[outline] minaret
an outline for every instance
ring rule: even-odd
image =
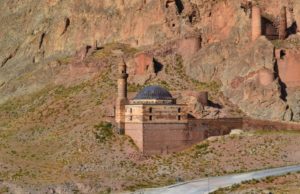
[[[253,5],[252,8],[252,41],[254,41],[262,35],[262,27],[261,16],[261,12],[260,8],[256,5]]]
[[[128,75],[126,71],[126,64],[124,60],[118,65],[118,79],[117,84],[118,90],[116,103],[115,118],[117,125],[117,129],[118,133],[123,134],[125,133],[125,106],[128,102],[127,95],[127,81]]]
[[[280,40],[284,40],[287,36],[287,20],[286,7],[282,7],[280,13],[280,17],[279,32],[279,38]]]

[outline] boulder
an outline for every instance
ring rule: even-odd
[[[236,136],[241,135],[245,132],[243,130],[239,129],[232,129],[229,135],[232,136]]]

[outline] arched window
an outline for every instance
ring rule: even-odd
[[[179,114],[178,116],[178,120],[181,120],[181,116]]]
[[[149,116],[149,120],[152,121],[152,116]]]
[[[149,109],[149,113],[152,113],[153,110],[151,106]]]

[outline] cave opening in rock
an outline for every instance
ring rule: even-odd
[[[281,93],[280,97],[282,100],[286,102],[287,100],[288,93],[287,92],[287,86],[281,79],[279,75],[279,71],[278,62],[276,61],[274,65],[274,72],[275,72],[274,74],[277,79],[278,77],[278,81],[280,88],[280,95]],[[281,56],[281,51],[280,54]]]
[[[175,1],[177,8],[179,14],[181,14],[184,9],[184,6],[181,0],[175,0]]]
[[[296,34],[298,29],[297,23],[295,22],[293,22],[291,26],[287,28],[287,32],[288,36],[294,34]]]
[[[184,9],[184,6],[181,0],[167,0],[166,4],[166,8],[168,8],[172,5],[170,4],[174,4],[175,3],[178,13],[181,14]]]
[[[71,22],[69,18],[66,18],[65,21],[65,26],[63,31],[61,35],[65,34],[68,29],[69,25],[70,27],[70,22]]]
[[[280,53],[280,59],[284,59],[284,58],[286,54],[285,50],[281,50]]]
[[[155,59],[153,59],[154,67],[154,71],[156,74],[160,72],[161,70],[162,72],[163,66],[160,62]]]
[[[265,17],[262,17],[262,34],[266,36],[269,40],[274,40],[279,39],[278,26],[276,23]]]

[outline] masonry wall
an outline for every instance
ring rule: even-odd
[[[225,118],[221,119],[197,119],[189,120],[188,123],[143,123],[138,124],[130,123],[131,124],[126,123],[126,135],[130,135],[139,148],[144,154],[166,154],[181,151],[190,147],[212,136],[217,136],[229,134],[232,129],[242,129],[246,131],[255,130],[300,130],[300,123],[261,120],[248,118]]]
[[[202,119],[190,120],[189,122],[189,126],[193,131],[202,130],[204,134],[203,133],[203,138],[205,139],[212,136],[217,136],[229,134],[232,129],[241,129],[243,126],[243,119],[241,118],[224,118],[222,119]],[[195,139],[196,142],[199,139]]]
[[[143,135],[143,124],[141,123],[125,123],[125,135],[126,135],[130,136],[133,140],[135,144],[136,144],[140,151],[144,152],[143,142],[144,140]]]
[[[183,123],[149,123],[143,124],[144,131],[143,132],[143,150],[145,154],[159,154],[176,152],[181,151],[190,147],[212,136],[217,136],[229,134],[232,129],[242,128],[243,123],[243,119],[237,118],[239,119],[220,119],[216,120],[212,119],[198,120],[189,120],[189,122],[185,124]]]
[[[153,124],[147,123],[149,124],[144,124],[144,148],[143,150],[145,154],[166,154],[183,150],[186,148],[190,147],[192,145],[187,124],[181,123],[183,124],[169,123],[160,123],[162,124],[154,123]],[[201,136],[200,131],[197,135]]]
[[[285,122],[275,121],[261,120],[248,118],[244,118],[243,121],[243,130],[291,130],[296,131],[300,130],[300,123]]]

